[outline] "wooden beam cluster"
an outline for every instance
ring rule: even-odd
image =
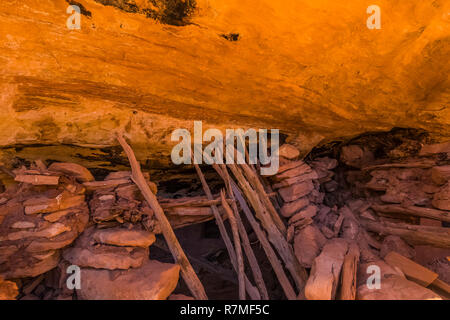
[[[180,266],[181,270],[181,274],[194,297],[199,300],[208,300],[206,293],[202,284],[198,278],[181,246],[178,241],[175,234],[156,197],[150,188],[142,173],[140,166],[131,148],[120,134],[117,138],[124,150],[130,162],[132,170],[132,174],[131,178],[141,191],[145,199],[153,210],[160,225],[165,239],[170,250],[175,260]]]

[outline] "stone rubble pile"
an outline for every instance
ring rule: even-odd
[[[143,224],[146,229],[155,233],[160,233],[152,210],[144,200],[137,186],[131,180],[131,172],[127,171],[111,172],[103,181],[94,181],[89,183],[85,183],[88,192],[92,192],[92,197],[89,203],[92,220],[101,228],[122,225]],[[156,194],[157,188],[155,184],[149,180],[149,176],[147,173],[146,178],[152,191]]]
[[[449,297],[450,257],[450,209],[449,205],[450,189],[450,157],[444,158],[450,151],[438,146],[424,146],[418,157],[396,162],[376,160],[372,152],[365,146],[349,145],[340,149],[340,162],[346,167],[345,178],[350,190],[337,179],[334,169],[339,165],[338,160],[325,157],[314,159],[308,163],[297,159],[299,154],[292,146],[285,144],[280,149],[280,169],[276,175],[270,178],[272,188],[276,190],[282,200],[280,215],[285,218],[288,226],[287,238],[293,245],[296,256],[301,265],[310,271],[303,296],[309,299],[439,299]],[[410,269],[391,261],[391,265],[385,261],[393,252],[420,263],[409,268],[414,269],[424,265],[433,270],[433,280],[425,285],[410,276]],[[365,281],[368,277],[367,268],[372,265],[381,266],[383,290],[368,290]],[[331,194],[339,205],[327,206],[324,197]],[[425,251],[434,253],[425,259],[419,257],[419,251],[423,257]]]
[[[103,181],[97,181],[87,182],[83,184],[87,189],[87,192],[92,195],[89,205],[93,222],[95,222],[99,228],[105,228],[123,225],[123,226],[140,225],[146,230],[158,234],[162,232],[159,224],[154,215],[153,211],[143,197],[139,189],[131,180],[131,172],[127,171],[119,171],[108,174]],[[206,197],[190,197],[174,199],[157,197],[173,229],[180,228],[184,226],[204,222],[213,219],[213,214],[209,205]],[[155,195],[157,192],[157,187],[155,183],[151,181],[147,172],[144,175],[150,188]]]

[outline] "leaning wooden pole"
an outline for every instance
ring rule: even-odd
[[[251,168],[249,165],[244,163],[240,165],[244,174],[247,179],[257,192],[261,200],[265,206],[272,219],[277,227],[285,237],[287,233],[287,229],[280,217],[280,214],[276,210],[273,205],[265,190],[263,185],[255,172]]]
[[[218,165],[213,163],[213,167],[222,178],[223,179],[228,193],[231,199],[231,205],[237,221],[239,230],[241,236],[242,242],[243,247],[253,274],[254,279],[257,286],[261,295],[261,300],[269,300],[268,292],[256,257],[251,246],[247,233],[239,213],[236,203],[231,183],[231,179],[229,175],[225,164]]]
[[[156,197],[150,189],[143,175],[139,164],[132,149],[124,139],[121,134],[117,136],[118,140],[125,152],[129,160],[131,166],[132,172],[131,178],[138,187],[151,208],[154,212],[157,219],[161,227],[162,233],[175,260],[180,266],[181,270],[181,274],[183,278],[195,299],[200,300],[208,300],[207,296],[203,286],[192,267],[177,238]]]
[[[355,243],[350,243],[348,251],[346,255],[342,266],[341,277],[341,287],[338,296],[339,300],[355,300],[356,296],[357,278],[357,272],[360,254],[359,246]]]
[[[442,248],[450,248],[450,232],[448,228],[419,226],[413,225],[407,225],[395,223],[362,220],[361,223],[367,230],[384,235],[395,235],[400,237],[407,242],[413,245],[429,245]]]
[[[234,250],[233,246],[219,212],[217,206],[211,204],[211,208],[216,220],[217,226],[218,224],[219,231],[227,249],[233,267],[237,273],[239,272],[236,254]],[[248,294],[252,300],[260,300],[261,296],[258,291],[251,283],[247,276],[245,276],[245,288]],[[213,196],[204,176],[200,168],[196,163],[194,166],[201,182],[205,193],[208,199],[213,199]]]
[[[239,296],[240,300],[245,300],[245,274],[243,258],[242,251],[241,243],[239,234],[237,221],[231,208],[226,201],[225,197],[225,193],[222,189],[221,193],[222,205],[228,217],[233,236],[235,252],[237,260],[238,269],[239,291]]]
[[[445,222],[450,222],[450,212],[447,211],[430,208],[414,206],[405,206],[392,204],[386,205],[382,205],[374,204],[370,207],[377,212],[386,213],[391,213],[403,215],[408,215],[427,218]]]
[[[266,230],[269,240],[277,250],[286,265],[300,292],[302,292],[306,283],[307,275],[305,268],[301,267],[291,247],[282,233],[276,226],[267,210],[264,206],[264,204],[260,199],[258,193],[252,188],[250,184],[245,178],[239,166],[234,164],[229,164],[228,166],[235,177],[244,194],[247,198],[255,211],[256,217],[260,220],[262,227]]]
[[[223,180],[226,187],[226,189],[231,201],[231,207],[235,216],[240,236],[245,253],[251,269],[253,274],[254,279],[257,286],[262,300],[269,300],[268,292],[263,278],[262,273],[255,255],[252,248],[248,237],[247,232],[241,219],[239,211],[237,207],[234,195],[231,185],[231,179],[229,175],[225,164],[217,164],[209,157],[209,162],[212,163],[212,166]],[[223,159],[223,154],[218,157]],[[205,153],[204,156],[208,157]]]
[[[238,187],[234,181],[231,181],[231,186],[235,196],[253,229],[259,240],[262,247],[265,252],[267,257],[282,288],[286,296],[290,300],[296,300],[297,296],[288,278],[283,269],[282,265],[273,249],[270,244],[265,233],[259,225],[259,224],[254,217],[242,195]]]

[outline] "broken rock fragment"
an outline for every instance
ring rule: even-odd
[[[56,196],[51,198],[44,196],[39,196],[29,199],[24,202],[25,209],[25,213],[30,215],[34,214],[45,213],[49,213],[57,211],[80,206],[84,204],[85,200],[85,195],[74,195],[67,191],[63,191]]]
[[[13,223],[11,227],[11,228],[18,229],[25,229],[34,228],[36,226],[35,223],[28,221],[18,221],[14,223]]]
[[[346,240],[337,238],[331,240],[324,246],[322,251],[318,257],[314,261],[312,265],[310,276],[306,284],[305,291],[305,295],[308,300],[331,300],[335,298],[336,291],[344,258],[348,248],[348,244]]]
[[[18,295],[19,294],[17,284],[14,282],[10,281],[6,281],[2,278],[0,276],[0,300],[14,300]]]
[[[293,161],[279,167],[278,173],[273,180],[278,181],[302,175],[311,172],[311,168],[309,165],[302,161]]]
[[[316,158],[312,163],[311,165],[316,169],[316,168],[320,168],[324,170],[332,170],[337,167],[338,163],[339,162],[335,159],[328,157],[319,157],[321,158]]]
[[[19,278],[34,277],[44,273],[56,267],[58,264],[60,257],[59,251],[54,251],[52,254],[45,257],[42,260],[30,255],[25,254],[23,255],[14,255],[9,258],[7,266],[3,267],[3,265],[0,270],[7,269],[0,273],[5,279],[14,279]]]
[[[139,268],[126,270],[120,273],[115,277],[112,276],[112,271],[92,269],[86,268],[81,270],[81,290],[79,290],[79,295],[81,299],[92,300],[165,300],[172,292],[178,283],[180,267],[178,265],[163,263],[153,260],[148,260]]]
[[[437,185],[443,185],[449,181],[450,181],[450,165],[446,165],[444,166],[437,166],[432,168],[431,171],[431,178],[433,182]]]
[[[305,197],[302,197],[292,202],[288,202],[283,205],[280,211],[281,215],[287,218],[291,217],[294,214],[300,210],[306,207],[309,203],[309,199]]]
[[[445,186],[437,193],[434,196],[432,203],[433,206],[438,209],[450,211],[450,183]]]
[[[415,252],[414,248],[410,246],[402,239],[398,236],[390,235],[384,238],[380,251],[380,254],[383,259],[389,252],[393,251],[399,253],[404,256],[411,259],[415,257]]]
[[[31,241],[31,242],[25,249],[26,253],[27,252],[33,253],[59,249],[63,248],[71,244],[77,237],[80,232],[79,230],[71,230],[71,231],[63,233],[57,236],[50,239],[44,238],[39,238]]]
[[[309,180],[313,180],[318,179],[318,175],[316,171],[311,171],[311,172],[303,174],[299,176],[295,176],[290,178],[288,178],[272,185],[273,189],[279,189],[281,188],[290,186],[297,183],[304,182]]]
[[[299,150],[292,145],[288,144],[283,144],[279,149],[279,156],[283,157],[287,159],[292,160],[298,158],[300,154]]]
[[[431,144],[423,145],[420,151],[419,155],[424,156],[436,154],[441,153],[445,153],[450,154],[450,142],[445,142],[443,143]]]
[[[62,173],[74,177],[81,182],[86,182],[95,180],[93,176],[90,172],[89,170],[82,166],[74,163],[54,163],[49,166],[48,170],[50,171]]]
[[[289,187],[279,189],[279,192],[282,198],[285,202],[289,202],[294,201],[309,194],[313,189],[314,191],[314,186],[311,181],[308,181],[296,184],[295,184]]]
[[[320,253],[327,240],[321,232],[317,227],[312,225],[308,225],[297,232],[294,238],[294,251],[297,258],[301,265],[309,269],[312,265],[314,260]]]
[[[356,145],[350,145],[342,147],[341,152],[341,161],[345,163],[346,165],[358,168],[362,168],[365,165],[374,160],[374,156],[372,152],[370,152],[367,148]]]
[[[56,236],[62,233],[67,231],[71,231],[71,228],[61,223],[55,223],[47,226],[39,230],[33,231],[18,231],[10,233],[5,237],[0,237],[0,241],[4,241],[7,240],[12,241],[24,239],[29,238],[51,238]]]
[[[288,224],[293,224],[301,220],[309,218],[312,218],[316,215],[317,211],[317,207],[314,205],[309,205],[308,207],[304,208],[298,212],[289,219]]]

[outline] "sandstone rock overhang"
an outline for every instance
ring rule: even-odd
[[[174,25],[143,12],[149,4],[163,1],[113,1],[77,0],[83,8],[80,30],[69,30],[66,25],[68,1],[63,0],[26,0],[22,1],[0,1],[0,104],[3,111],[0,115],[0,145],[6,151],[15,146],[71,147],[115,148],[115,130],[123,130],[128,134],[139,159],[161,158],[168,155],[173,144],[170,140],[172,130],[179,127],[192,128],[194,120],[203,120],[206,126],[221,128],[279,128],[304,154],[320,142],[370,131],[387,130],[396,126],[429,130],[437,139],[447,139],[450,135],[449,82],[450,66],[448,62],[450,35],[449,2],[442,0],[417,0],[405,2],[378,1],[382,16],[382,29],[370,30],[366,27],[367,1],[355,0],[350,3],[311,0],[279,1],[197,0],[184,23]],[[138,10],[123,10],[117,3],[135,3]],[[72,151],[67,157],[73,158],[79,151]],[[82,152],[93,155],[89,148]]]

